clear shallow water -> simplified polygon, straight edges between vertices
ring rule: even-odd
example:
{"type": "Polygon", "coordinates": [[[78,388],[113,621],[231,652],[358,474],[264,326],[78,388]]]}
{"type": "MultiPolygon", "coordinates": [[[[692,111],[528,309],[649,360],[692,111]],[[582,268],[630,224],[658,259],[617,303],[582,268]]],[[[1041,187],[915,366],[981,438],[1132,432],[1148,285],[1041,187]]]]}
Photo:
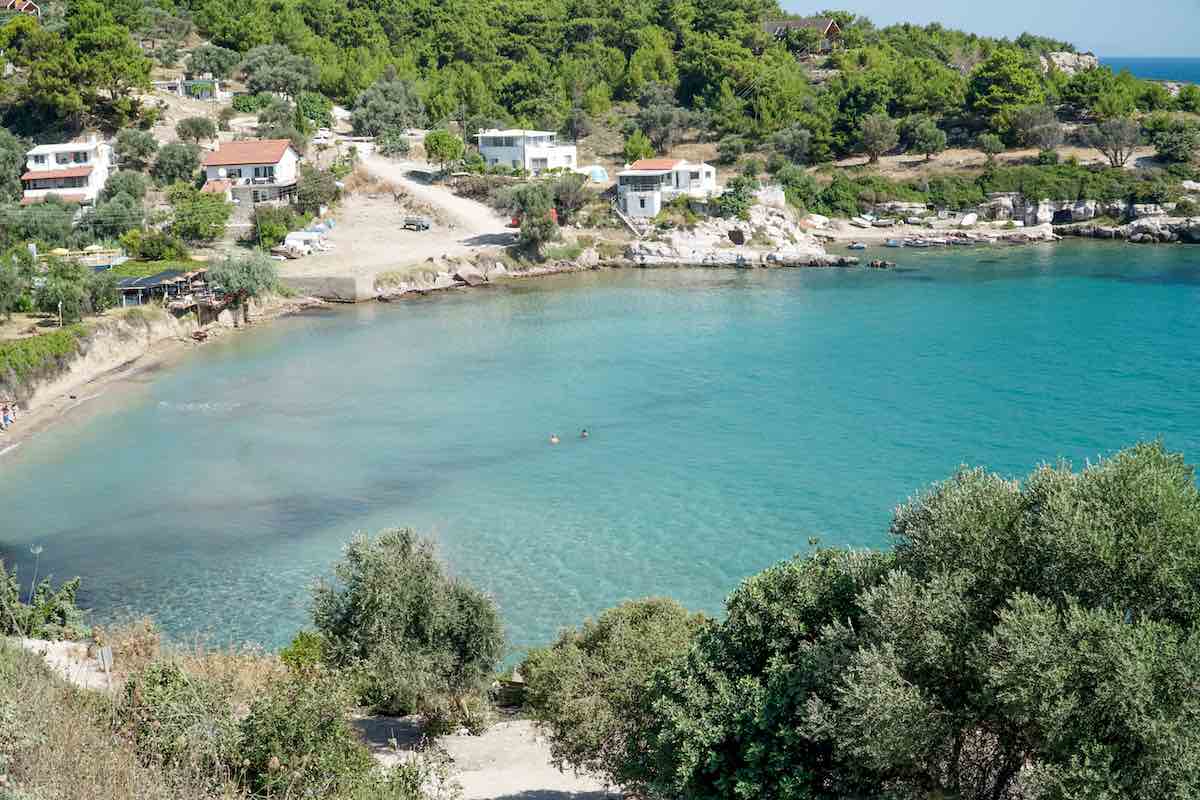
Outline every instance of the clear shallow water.
{"type": "Polygon", "coordinates": [[[1116,72],[1127,69],[1135,76],[1143,79],[1181,81],[1200,83],[1200,58],[1192,57],[1187,58],[1175,57],[1104,57],[1100,60],[1116,72]]]}
{"type": "Polygon", "coordinates": [[[1200,248],[1072,244],[1050,247],[938,253],[894,251],[903,271],[636,270],[568,276],[388,305],[370,305],[288,320],[210,345],[97,413],[43,435],[0,460],[0,554],[30,574],[29,543],[44,544],[41,572],[85,576],[85,601],[101,620],[133,610],[151,614],[178,636],[196,631],[279,646],[304,622],[307,583],[326,570],[351,532],[406,524],[436,535],[452,568],[496,594],[518,650],[624,598],[663,593],[712,612],[741,578],[805,548],[810,535],[832,544],[884,546],[891,509],[916,489],[967,461],[1014,475],[1060,455],[1081,461],[1151,436],[1200,459],[1200,248]],[[557,448],[545,443],[551,430],[564,437],[557,448]],[[594,433],[586,443],[574,438],[584,425],[594,433]]]}

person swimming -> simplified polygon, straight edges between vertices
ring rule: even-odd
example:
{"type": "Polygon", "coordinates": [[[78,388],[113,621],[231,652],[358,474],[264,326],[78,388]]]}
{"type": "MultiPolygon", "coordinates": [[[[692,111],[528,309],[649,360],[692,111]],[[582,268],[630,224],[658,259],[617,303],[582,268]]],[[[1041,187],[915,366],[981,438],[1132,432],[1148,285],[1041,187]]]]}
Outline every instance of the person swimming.
{"type": "Polygon", "coordinates": [[[583,429],[582,429],[580,433],[580,437],[581,439],[585,439],[589,438],[589,434],[588,430],[585,428],[583,429]]]}
{"type": "Polygon", "coordinates": [[[550,444],[555,445],[561,442],[557,434],[551,434],[549,441],[550,444]]]}

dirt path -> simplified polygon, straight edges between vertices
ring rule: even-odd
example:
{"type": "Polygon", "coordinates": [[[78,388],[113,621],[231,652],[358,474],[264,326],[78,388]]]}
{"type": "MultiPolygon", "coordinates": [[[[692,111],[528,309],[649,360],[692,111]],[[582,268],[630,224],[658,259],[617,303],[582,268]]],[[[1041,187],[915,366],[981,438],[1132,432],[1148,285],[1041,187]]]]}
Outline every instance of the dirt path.
{"type": "Polygon", "coordinates": [[[355,195],[344,201],[336,216],[336,225],[328,238],[333,250],[281,264],[284,275],[309,276],[367,276],[415,265],[432,258],[452,258],[474,254],[483,249],[512,244],[514,231],[506,226],[507,221],[482,203],[455,195],[444,186],[427,184],[410,176],[410,172],[430,169],[427,165],[382,158],[368,151],[362,155],[362,164],[377,178],[394,183],[418,203],[436,209],[439,220],[427,231],[407,231],[401,226],[405,212],[389,194],[355,195]]]}
{"type": "MultiPolygon", "coordinates": [[[[481,735],[451,735],[438,738],[436,743],[451,759],[451,778],[461,786],[463,800],[606,800],[624,796],[595,777],[560,771],[552,765],[549,745],[531,720],[509,720],[495,723],[481,735]]],[[[385,766],[409,757],[421,739],[418,723],[412,717],[363,717],[355,720],[355,724],[377,760],[385,766]]]]}

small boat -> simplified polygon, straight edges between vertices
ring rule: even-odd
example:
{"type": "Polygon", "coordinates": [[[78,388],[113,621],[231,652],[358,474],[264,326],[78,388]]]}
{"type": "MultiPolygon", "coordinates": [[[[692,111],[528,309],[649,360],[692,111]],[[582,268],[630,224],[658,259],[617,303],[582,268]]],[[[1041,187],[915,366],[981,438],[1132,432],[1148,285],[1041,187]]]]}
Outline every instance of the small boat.
{"type": "Polygon", "coordinates": [[[867,245],[865,243],[856,241],[848,245],[848,249],[853,250],[863,250],[867,249],[867,245]]]}
{"type": "Polygon", "coordinates": [[[930,247],[930,243],[924,239],[912,239],[907,241],[905,246],[915,248],[926,248],[930,247]]]}
{"type": "Polygon", "coordinates": [[[885,246],[891,248],[899,248],[904,247],[904,243],[902,240],[894,239],[889,239],[885,242],[885,246]]]}

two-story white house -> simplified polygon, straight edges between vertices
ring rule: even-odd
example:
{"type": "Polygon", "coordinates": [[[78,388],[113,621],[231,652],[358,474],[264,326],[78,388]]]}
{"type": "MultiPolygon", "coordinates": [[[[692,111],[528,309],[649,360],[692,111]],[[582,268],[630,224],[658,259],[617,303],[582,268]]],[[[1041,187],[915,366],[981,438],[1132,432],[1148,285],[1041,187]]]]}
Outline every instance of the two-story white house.
{"type": "Polygon", "coordinates": [[[488,166],[502,166],[514,169],[522,169],[535,174],[547,169],[560,168],[575,169],[577,165],[577,150],[574,144],[558,143],[556,133],[547,131],[490,129],[481,131],[476,135],[480,154],[488,166]]]}
{"type": "Polygon", "coordinates": [[[38,145],[26,153],[26,170],[21,177],[23,188],[22,204],[27,205],[41,202],[49,195],[55,195],[67,202],[93,205],[107,181],[112,163],[112,151],[109,145],[94,136],[84,142],[38,145]]]}
{"type": "Polygon", "coordinates": [[[681,194],[702,200],[718,192],[715,168],[703,162],[690,162],[683,159],[657,158],[638,160],[618,173],[617,193],[619,206],[622,211],[632,217],[655,217],[664,205],[681,194]]]}
{"type": "Polygon", "coordinates": [[[221,142],[217,149],[207,154],[203,160],[206,181],[205,190],[224,194],[231,199],[252,203],[273,202],[287,199],[295,194],[300,156],[287,139],[251,140],[221,142]]]}

